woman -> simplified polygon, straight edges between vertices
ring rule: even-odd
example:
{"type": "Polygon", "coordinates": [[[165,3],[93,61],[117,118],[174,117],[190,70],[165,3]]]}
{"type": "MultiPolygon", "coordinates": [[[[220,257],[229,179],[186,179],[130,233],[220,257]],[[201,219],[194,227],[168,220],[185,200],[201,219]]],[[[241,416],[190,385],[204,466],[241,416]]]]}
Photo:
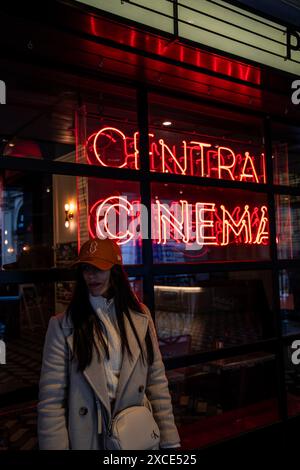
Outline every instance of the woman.
{"type": "Polygon", "coordinates": [[[58,315],[51,317],[46,335],[41,372],[38,409],[38,435],[40,449],[104,449],[108,426],[114,416],[123,409],[134,406],[151,404],[154,418],[160,430],[160,447],[180,447],[179,436],[174,421],[170,396],[164,368],[151,315],[147,307],[139,302],[131,288],[123,268],[120,247],[113,241],[107,238],[87,241],[82,247],[77,261],[78,277],[72,300],[65,314],[58,315]]]}

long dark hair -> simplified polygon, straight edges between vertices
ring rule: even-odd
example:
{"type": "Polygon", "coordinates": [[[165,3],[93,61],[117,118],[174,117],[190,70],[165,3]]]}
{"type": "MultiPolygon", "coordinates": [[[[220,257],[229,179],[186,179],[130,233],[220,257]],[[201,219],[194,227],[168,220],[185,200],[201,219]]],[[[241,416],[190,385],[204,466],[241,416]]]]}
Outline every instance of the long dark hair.
{"type": "MultiPolygon", "coordinates": [[[[77,281],[74,290],[72,299],[67,309],[66,315],[70,316],[74,327],[73,346],[73,356],[75,356],[78,362],[78,370],[82,371],[91,363],[94,344],[100,361],[101,356],[96,343],[95,332],[104,349],[106,357],[109,358],[109,351],[103,335],[104,327],[94,310],[89,300],[89,296],[88,289],[83,277],[80,265],[77,269],[77,281]]],[[[122,354],[126,348],[130,358],[132,358],[132,354],[126,333],[124,314],[127,318],[140,348],[143,361],[147,361],[150,366],[153,362],[154,358],[153,347],[148,326],[145,341],[146,351],[139,338],[129,312],[130,309],[143,313],[140,303],[133,291],[130,284],[126,273],[122,265],[112,265],[110,276],[110,285],[108,293],[108,297],[114,297],[114,301],[118,326],[121,340],[122,354]]]]}

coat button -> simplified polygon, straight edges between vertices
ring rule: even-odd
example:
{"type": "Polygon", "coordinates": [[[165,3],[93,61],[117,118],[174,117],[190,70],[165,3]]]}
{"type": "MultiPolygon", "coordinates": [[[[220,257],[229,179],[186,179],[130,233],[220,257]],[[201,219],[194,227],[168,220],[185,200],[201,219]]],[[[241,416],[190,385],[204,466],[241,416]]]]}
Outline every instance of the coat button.
{"type": "Polygon", "coordinates": [[[81,407],[79,410],[79,415],[83,416],[87,414],[88,413],[88,409],[85,407],[81,407]]]}
{"type": "Polygon", "coordinates": [[[140,385],[138,389],[138,390],[141,394],[143,392],[145,387],[142,385],[140,385]]]}

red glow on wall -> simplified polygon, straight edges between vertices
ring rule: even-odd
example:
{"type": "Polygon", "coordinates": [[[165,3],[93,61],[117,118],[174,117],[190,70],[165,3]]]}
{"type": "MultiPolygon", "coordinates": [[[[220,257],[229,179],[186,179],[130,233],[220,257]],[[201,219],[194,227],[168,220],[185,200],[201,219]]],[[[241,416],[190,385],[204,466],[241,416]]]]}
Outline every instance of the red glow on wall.
{"type": "MultiPolygon", "coordinates": [[[[265,154],[253,155],[248,150],[241,152],[230,147],[217,145],[212,143],[193,140],[183,140],[178,144],[167,142],[161,138],[156,138],[155,134],[149,132],[149,150],[150,170],[156,172],[197,176],[207,178],[216,178],[222,180],[227,180],[260,183],[266,183],[265,164],[265,154]]],[[[121,130],[111,127],[105,127],[89,136],[86,143],[86,154],[88,163],[96,165],[139,170],[140,166],[139,155],[139,133],[135,132],[132,136],[126,136],[121,130]]]]}
{"type": "Polygon", "coordinates": [[[42,159],[43,157],[40,146],[37,142],[30,140],[25,140],[17,139],[12,143],[8,143],[5,147],[3,153],[4,156],[21,157],[28,157],[38,159],[42,159]]]}

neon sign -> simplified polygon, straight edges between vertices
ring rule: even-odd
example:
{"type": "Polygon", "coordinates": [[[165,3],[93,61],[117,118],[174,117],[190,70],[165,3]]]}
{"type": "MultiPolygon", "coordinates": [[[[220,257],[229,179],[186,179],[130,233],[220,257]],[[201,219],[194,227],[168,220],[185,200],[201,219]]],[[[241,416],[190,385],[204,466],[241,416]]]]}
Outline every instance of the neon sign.
{"type": "MultiPolygon", "coordinates": [[[[167,144],[163,138],[156,139],[155,134],[149,132],[149,148],[150,170],[158,172],[222,179],[245,182],[266,183],[265,164],[265,157],[263,153],[259,155],[251,155],[249,151],[239,152],[229,147],[215,145],[211,143],[193,140],[183,140],[167,144]]],[[[132,137],[126,136],[121,130],[111,127],[104,127],[90,136],[86,143],[87,163],[118,168],[139,169],[139,133],[135,132],[132,137]]]]}
{"type": "MultiPolygon", "coordinates": [[[[167,244],[169,240],[174,240],[178,243],[182,243],[197,250],[208,245],[220,246],[235,245],[267,245],[269,241],[269,228],[268,211],[265,205],[251,207],[247,204],[230,207],[223,204],[218,205],[213,202],[195,202],[191,204],[186,200],[173,201],[169,204],[164,203],[157,199],[151,204],[152,230],[151,237],[155,243],[163,245],[167,244]]],[[[137,200],[130,202],[123,196],[111,196],[107,198],[98,200],[90,209],[88,223],[90,237],[102,237],[108,236],[117,240],[118,244],[125,244],[131,241],[138,242],[143,237],[148,238],[147,227],[147,209],[137,200]]]]}

